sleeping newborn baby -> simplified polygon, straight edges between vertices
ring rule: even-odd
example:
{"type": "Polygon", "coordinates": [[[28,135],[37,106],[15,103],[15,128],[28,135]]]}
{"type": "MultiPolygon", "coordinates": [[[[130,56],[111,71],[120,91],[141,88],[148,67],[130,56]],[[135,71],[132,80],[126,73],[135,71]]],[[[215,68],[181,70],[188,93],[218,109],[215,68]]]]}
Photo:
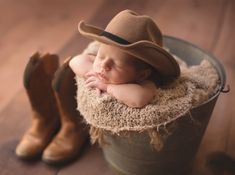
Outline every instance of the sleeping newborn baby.
{"type": "Polygon", "coordinates": [[[104,44],[101,44],[98,52],[97,56],[89,55],[82,54],[75,57],[70,61],[70,66],[76,75],[80,76],[86,79],[86,83],[87,87],[96,88],[98,92],[106,92],[114,97],[120,101],[131,107],[141,107],[145,105],[151,101],[154,96],[156,88],[154,83],[151,79],[152,67],[144,62],[130,55],[115,47],[104,44]]]}
{"type": "Polygon", "coordinates": [[[150,17],[138,15],[134,12],[129,10],[124,10],[114,17],[107,26],[105,30],[100,29],[94,26],[88,25],[81,21],[78,28],[81,34],[87,37],[95,40],[101,42],[97,55],[85,54],[78,55],[71,60],[69,64],[74,73],[79,76],[84,78],[87,87],[97,89],[97,92],[102,93],[107,93],[111,95],[121,102],[130,107],[140,108],[151,102],[156,92],[156,86],[160,84],[164,81],[170,81],[178,77],[180,73],[178,64],[170,54],[162,48],[162,36],[160,31],[156,25],[150,17]]]}

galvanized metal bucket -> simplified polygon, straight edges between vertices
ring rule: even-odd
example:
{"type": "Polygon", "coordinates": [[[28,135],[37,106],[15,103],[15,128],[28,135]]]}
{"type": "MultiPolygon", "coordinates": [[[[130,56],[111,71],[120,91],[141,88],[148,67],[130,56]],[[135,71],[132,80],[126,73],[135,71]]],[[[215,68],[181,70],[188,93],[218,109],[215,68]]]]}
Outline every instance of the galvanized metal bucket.
{"type": "Polygon", "coordinates": [[[215,95],[205,102],[191,110],[191,114],[197,122],[193,122],[188,114],[178,119],[178,126],[174,133],[168,137],[161,151],[157,151],[150,146],[150,139],[147,133],[141,133],[133,132],[129,134],[129,137],[125,137],[114,135],[105,134],[104,138],[109,144],[103,146],[103,151],[105,158],[110,166],[116,174],[125,175],[178,175],[176,174],[182,175],[186,174],[190,171],[192,162],[201,141],[219,94],[224,88],[226,78],[224,69],[220,62],[216,58],[195,46],[187,42],[173,37],[165,36],[164,39],[164,46],[170,49],[170,52],[183,59],[189,65],[198,65],[203,59],[207,59],[216,69],[220,78],[220,90],[215,95]],[[200,125],[196,124],[200,122],[200,125]]]}

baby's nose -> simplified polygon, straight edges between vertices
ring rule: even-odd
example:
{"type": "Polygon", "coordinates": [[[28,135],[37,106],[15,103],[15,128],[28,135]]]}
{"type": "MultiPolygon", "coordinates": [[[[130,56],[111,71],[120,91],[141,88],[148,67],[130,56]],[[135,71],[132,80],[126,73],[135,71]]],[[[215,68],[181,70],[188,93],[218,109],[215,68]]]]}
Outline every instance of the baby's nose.
{"type": "Polygon", "coordinates": [[[105,71],[109,71],[110,69],[110,61],[108,60],[104,60],[102,63],[102,67],[105,71]]]}

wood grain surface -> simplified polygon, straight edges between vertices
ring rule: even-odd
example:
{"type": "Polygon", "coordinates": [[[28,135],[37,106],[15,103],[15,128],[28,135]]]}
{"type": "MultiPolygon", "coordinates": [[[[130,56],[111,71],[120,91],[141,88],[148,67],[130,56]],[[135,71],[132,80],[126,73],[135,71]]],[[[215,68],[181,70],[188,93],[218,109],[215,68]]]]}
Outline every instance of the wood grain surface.
{"type": "Polygon", "coordinates": [[[228,94],[221,94],[218,100],[194,162],[193,175],[211,175],[215,174],[230,175],[233,173],[225,170],[212,171],[207,165],[208,157],[215,152],[222,152],[235,159],[235,109],[234,104],[235,94],[234,90],[235,80],[235,62],[233,57],[235,57],[235,34],[234,30],[235,26],[235,0],[229,0],[122,0],[26,0],[22,1],[12,0],[0,0],[0,104],[0,175],[27,175],[31,174],[56,175],[112,175],[102,155],[101,149],[96,146],[87,145],[82,154],[72,163],[66,166],[60,166],[54,167],[46,165],[39,160],[29,162],[21,161],[16,157],[14,152],[16,146],[26,129],[30,126],[31,118],[30,106],[25,92],[23,86],[22,77],[25,66],[29,58],[34,52],[39,51],[43,53],[49,52],[58,54],[62,61],[69,56],[73,56],[81,52],[90,41],[78,34],[77,29],[77,25],[80,20],[84,20],[94,25],[104,28],[112,17],[121,10],[130,9],[151,16],[159,26],[164,34],[177,37],[193,43],[201,48],[214,55],[222,62],[225,68],[227,76],[227,84],[230,84],[231,90],[228,94]]]}

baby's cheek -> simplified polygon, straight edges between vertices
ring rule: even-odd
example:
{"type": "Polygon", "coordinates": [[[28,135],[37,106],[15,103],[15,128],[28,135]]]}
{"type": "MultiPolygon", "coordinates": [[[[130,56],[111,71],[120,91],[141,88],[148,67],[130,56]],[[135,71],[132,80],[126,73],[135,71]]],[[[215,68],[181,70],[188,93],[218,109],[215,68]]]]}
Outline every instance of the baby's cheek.
{"type": "Polygon", "coordinates": [[[99,67],[97,62],[94,62],[92,67],[94,71],[98,71],[99,67]]]}
{"type": "Polygon", "coordinates": [[[112,75],[112,80],[117,84],[126,83],[125,80],[126,76],[127,75],[119,72],[115,72],[113,73],[112,73],[111,77],[112,75]]]}

